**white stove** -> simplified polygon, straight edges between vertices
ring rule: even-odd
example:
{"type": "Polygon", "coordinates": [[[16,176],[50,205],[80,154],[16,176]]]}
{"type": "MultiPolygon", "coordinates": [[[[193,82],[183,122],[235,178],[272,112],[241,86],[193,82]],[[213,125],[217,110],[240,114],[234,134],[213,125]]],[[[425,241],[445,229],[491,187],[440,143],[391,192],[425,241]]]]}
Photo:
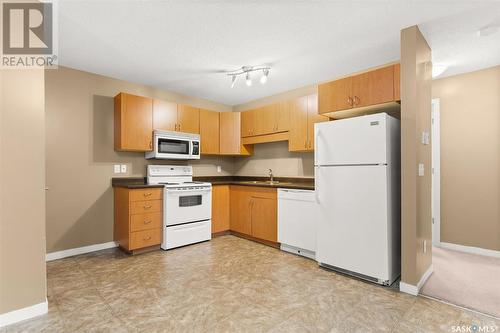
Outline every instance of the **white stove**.
{"type": "Polygon", "coordinates": [[[197,182],[192,180],[192,166],[155,165],[149,165],[147,169],[147,180],[148,184],[164,184],[163,213],[163,236],[161,246],[162,249],[166,250],[211,239],[211,184],[204,182],[197,182]]]}

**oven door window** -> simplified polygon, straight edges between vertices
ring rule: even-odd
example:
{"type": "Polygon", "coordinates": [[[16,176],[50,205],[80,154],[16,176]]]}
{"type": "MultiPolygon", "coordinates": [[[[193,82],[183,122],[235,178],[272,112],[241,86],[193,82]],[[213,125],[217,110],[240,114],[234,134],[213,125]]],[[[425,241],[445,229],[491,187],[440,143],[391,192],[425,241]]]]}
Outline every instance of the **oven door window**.
{"type": "Polygon", "coordinates": [[[168,139],[164,138],[159,138],[158,141],[157,151],[158,153],[167,154],[180,154],[189,155],[189,150],[190,142],[187,140],[168,139]]]}
{"type": "Polygon", "coordinates": [[[192,195],[188,196],[180,196],[179,199],[179,207],[187,207],[198,206],[202,205],[202,195],[192,195]]]}

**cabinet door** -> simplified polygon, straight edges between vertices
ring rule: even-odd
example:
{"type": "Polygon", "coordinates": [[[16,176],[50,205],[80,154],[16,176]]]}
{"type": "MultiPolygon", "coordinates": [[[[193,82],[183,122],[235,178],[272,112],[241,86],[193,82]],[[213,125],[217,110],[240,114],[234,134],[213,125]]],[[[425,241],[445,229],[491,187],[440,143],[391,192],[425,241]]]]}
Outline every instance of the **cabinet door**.
{"type": "Polygon", "coordinates": [[[253,146],[245,145],[241,145],[241,117],[242,113],[238,112],[221,112],[219,116],[220,118],[220,155],[251,155],[253,152],[253,146]]]}
{"type": "Polygon", "coordinates": [[[394,64],[394,99],[395,101],[399,101],[401,100],[400,91],[400,68],[400,64],[396,64],[395,66],[394,64]]]}
{"type": "Polygon", "coordinates": [[[352,78],[352,94],[354,107],[360,107],[384,103],[394,101],[394,66],[385,67],[365,73],[357,75],[352,78]]]}
{"type": "Polygon", "coordinates": [[[315,94],[307,96],[307,118],[308,116],[307,123],[307,150],[312,151],[314,150],[314,124],[316,123],[328,121],[329,119],[328,117],[318,114],[318,95],[315,94]]]}
{"type": "Polygon", "coordinates": [[[255,110],[249,110],[247,111],[241,112],[241,137],[248,137],[254,135],[254,128],[255,110]]]}
{"type": "Polygon", "coordinates": [[[277,242],[277,202],[275,198],[271,198],[256,196],[252,196],[251,201],[251,228],[253,237],[273,242],[277,242]]]}
{"type": "Polygon", "coordinates": [[[264,135],[269,134],[276,133],[278,128],[278,104],[270,104],[272,105],[267,105],[254,110],[254,130],[253,135],[264,135]]]}
{"type": "Polygon", "coordinates": [[[308,100],[307,96],[294,99],[287,102],[287,106],[289,110],[290,118],[289,146],[289,151],[303,151],[307,149],[308,145],[308,100]]]}
{"type": "Polygon", "coordinates": [[[287,102],[283,102],[276,105],[276,131],[274,132],[280,132],[289,131],[290,129],[290,110],[289,110],[287,102]]]}
{"type": "Polygon", "coordinates": [[[248,235],[252,235],[251,222],[251,194],[247,187],[241,186],[230,186],[230,229],[233,231],[248,235]]]}
{"type": "Polygon", "coordinates": [[[320,114],[342,110],[348,109],[352,108],[352,101],[351,97],[352,85],[352,80],[351,76],[346,78],[318,85],[319,107],[319,112],[320,114]]]}
{"type": "Polygon", "coordinates": [[[230,224],[230,190],[228,185],[218,185],[212,187],[212,233],[222,232],[229,230],[230,224]]]}
{"type": "Polygon", "coordinates": [[[114,116],[115,128],[115,150],[126,151],[152,151],[152,146],[153,114],[152,109],[152,99],[150,98],[121,93],[115,97],[115,112],[114,116]]]}
{"type": "Polygon", "coordinates": [[[177,104],[175,103],[154,99],[153,102],[153,128],[161,130],[174,131],[176,130],[177,120],[177,104]]]}
{"type": "Polygon", "coordinates": [[[199,119],[199,109],[191,106],[185,105],[178,105],[178,126],[177,131],[189,133],[195,133],[200,134],[199,119]]]}
{"type": "Polygon", "coordinates": [[[212,111],[200,109],[200,130],[201,152],[203,154],[219,154],[219,135],[220,131],[219,124],[219,112],[212,111]]]}

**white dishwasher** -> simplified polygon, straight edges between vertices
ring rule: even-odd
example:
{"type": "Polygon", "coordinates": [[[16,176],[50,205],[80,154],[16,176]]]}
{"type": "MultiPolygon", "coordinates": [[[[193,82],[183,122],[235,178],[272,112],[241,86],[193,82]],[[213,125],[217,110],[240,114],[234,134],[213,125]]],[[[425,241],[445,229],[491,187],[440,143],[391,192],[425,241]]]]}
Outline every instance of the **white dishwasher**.
{"type": "Polygon", "coordinates": [[[284,189],[278,189],[278,240],[281,244],[281,250],[304,256],[315,260],[317,223],[317,209],[314,190],[284,189]]]}

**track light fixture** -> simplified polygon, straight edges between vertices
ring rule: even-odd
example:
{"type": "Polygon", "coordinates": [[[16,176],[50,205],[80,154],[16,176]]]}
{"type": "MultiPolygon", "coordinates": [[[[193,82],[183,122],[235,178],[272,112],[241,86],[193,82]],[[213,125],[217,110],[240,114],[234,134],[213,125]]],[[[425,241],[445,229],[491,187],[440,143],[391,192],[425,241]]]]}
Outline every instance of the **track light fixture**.
{"type": "Polygon", "coordinates": [[[250,73],[258,71],[262,71],[262,75],[259,80],[261,84],[265,84],[267,82],[270,71],[270,67],[264,66],[244,66],[237,70],[225,73],[231,77],[231,88],[234,88],[238,77],[241,75],[245,75],[245,82],[247,86],[252,86],[252,78],[250,77],[250,73]]]}

